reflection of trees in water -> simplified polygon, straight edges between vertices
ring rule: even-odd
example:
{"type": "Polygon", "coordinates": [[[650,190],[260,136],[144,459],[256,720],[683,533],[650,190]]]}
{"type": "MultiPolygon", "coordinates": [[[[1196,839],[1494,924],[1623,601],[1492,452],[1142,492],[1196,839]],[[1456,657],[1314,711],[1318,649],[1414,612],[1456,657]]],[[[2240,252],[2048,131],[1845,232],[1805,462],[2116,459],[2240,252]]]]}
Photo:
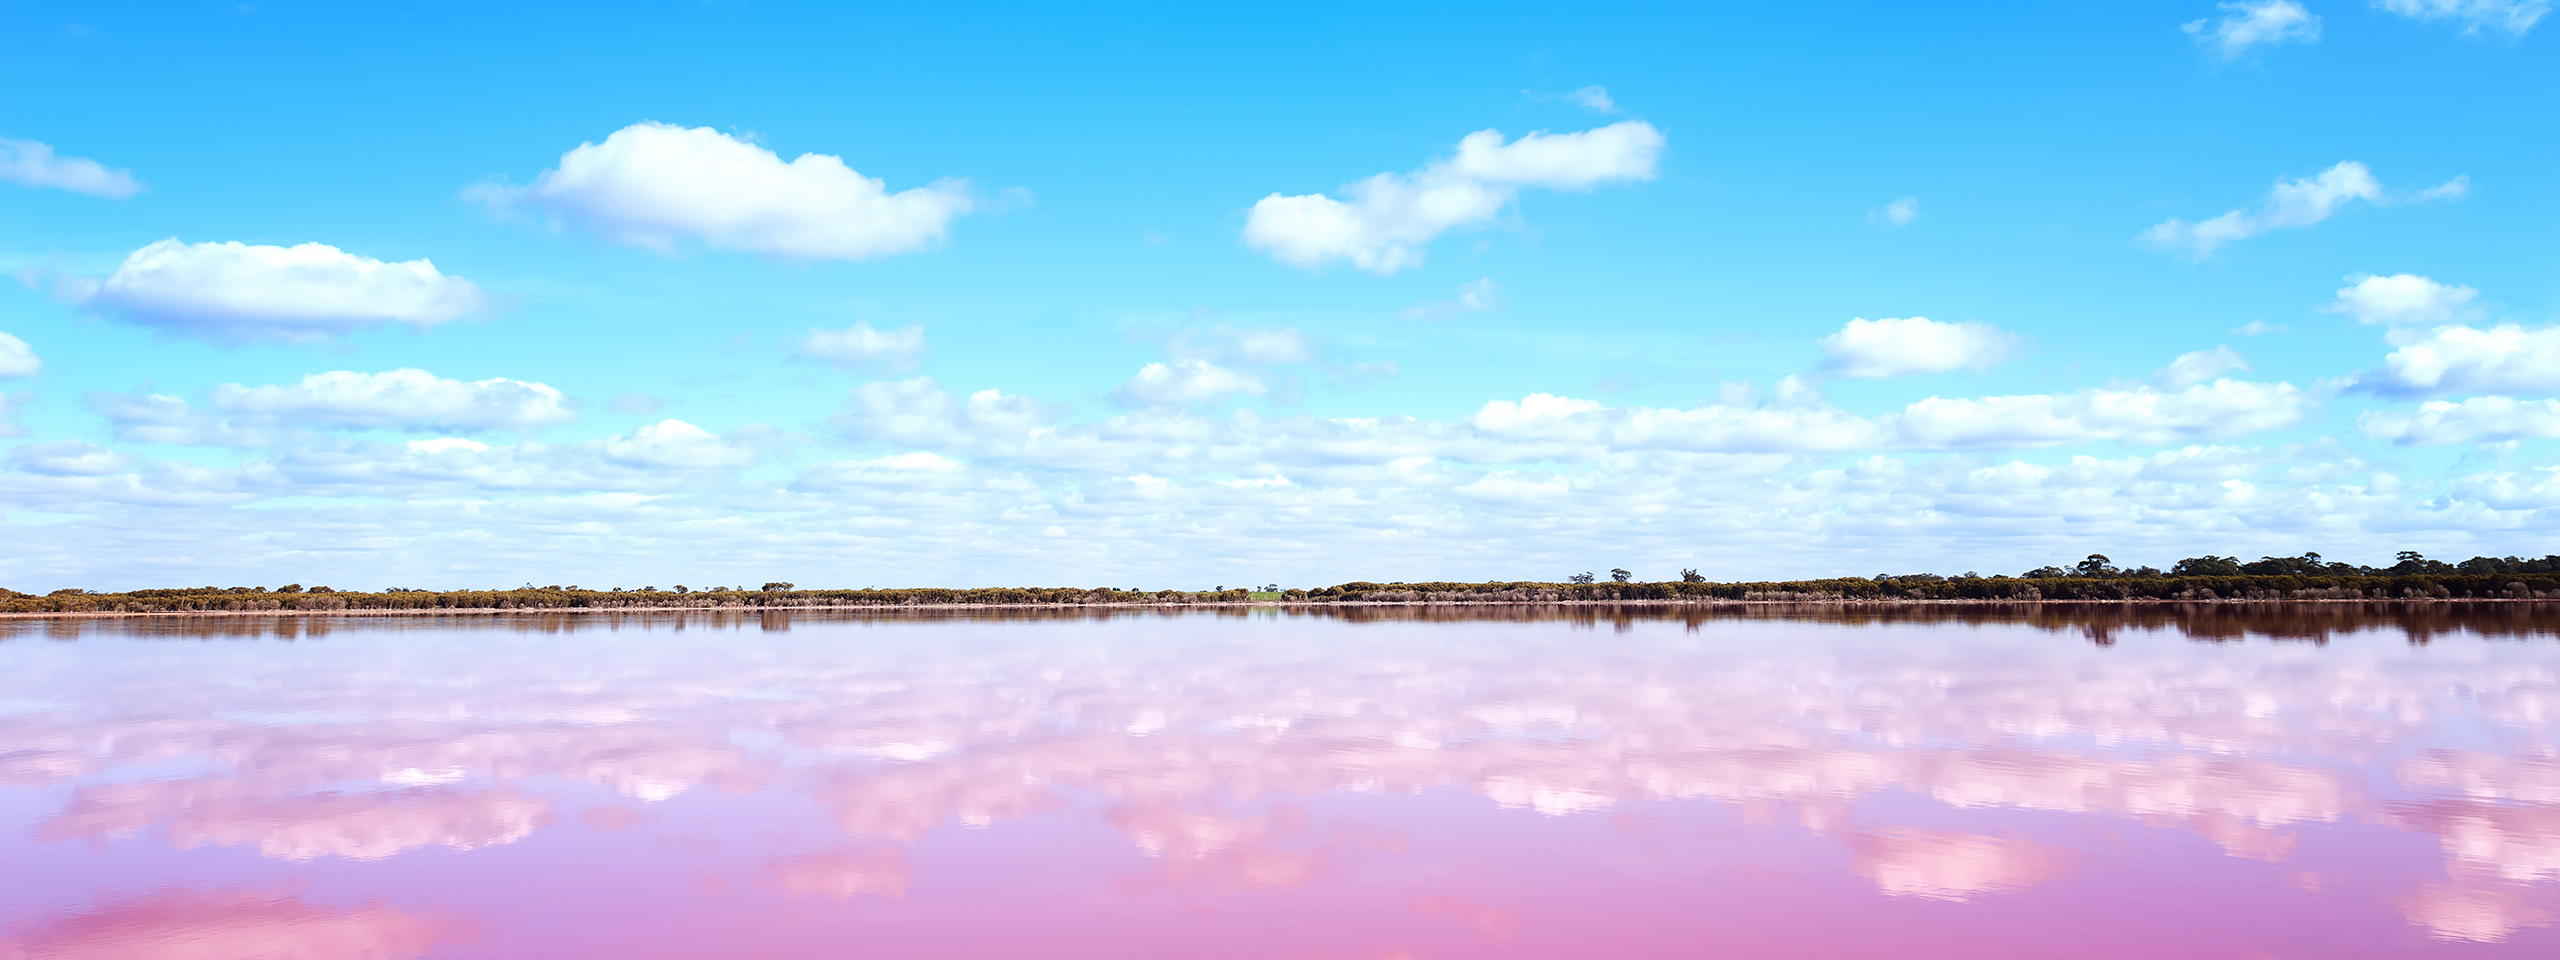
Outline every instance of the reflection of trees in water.
{"type": "Polygon", "coordinates": [[[2460,633],[2504,640],[2560,639],[2560,602],[2325,601],[2191,603],[2032,602],[2008,604],[1911,604],[1821,603],[1553,605],[1437,604],[1159,609],[1118,607],[907,608],[417,614],[391,616],[243,615],[0,620],[0,642],[38,637],[62,642],[90,638],[290,641],[327,638],[334,630],[356,628],[373,633],[497,630],[521,634],[557,634],[634,629],[790,632],[794,624],[1003,623],[1101,622],[1144,619],[1270,620],[1298,619],[1355,623],[1557,623],[1580,629],[1630,630],[1638,623],[1680,622],[1692,631],[1716,623],[1812,623],[1851,626],[1942,625],[1983,626],[2013,625],[2082,636],[2097,645],[2110,645],[2121,631],[2176,632],[2196,641],[2235,642],[2252,638],[2323,643],[2342,633],[2397,631],[2419,645],[2460,633]]]}

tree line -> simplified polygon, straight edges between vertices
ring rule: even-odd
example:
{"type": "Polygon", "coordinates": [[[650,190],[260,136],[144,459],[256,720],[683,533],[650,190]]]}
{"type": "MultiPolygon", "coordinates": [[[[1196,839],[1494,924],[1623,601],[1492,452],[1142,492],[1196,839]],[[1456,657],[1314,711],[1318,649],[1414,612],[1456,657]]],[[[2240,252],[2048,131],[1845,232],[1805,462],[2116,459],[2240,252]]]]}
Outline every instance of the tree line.
{"type": "Polygon", "coordinates": [[[2147,566],[2121,568],[2105,555],[2092,554],[2070,567],[2044,566],[2017,576],[1931,573],[1789,581],[1708,582],[1694,570],[1682,570],[1679,580],[1638,581],[1625,568],[1613,568],[1606,583],[1585,572],[1559,582],[1350,582],[1326,587],[1152,591],[1107,587],[801,589],[789,581],[767,581],[760,586],[587,588],[572,585],[441,591],[399,587],[370,592],[303,585],[150,589],[104,592],[70,588],[39,596],[0,588],[0,613],[356,612],[937,606],[1226,604],[1268,600],[1315,603],[1735,602],[2145,600],[2150,601],[2560,599],[2560,554],[2536,559],[2478,557],[2451,564],[2403,551],[2392,566],[2379,568],[2327,561],[2315,553],[2245,562],[2227,556],[2186,557],[2166,571],[2147,566]]]}

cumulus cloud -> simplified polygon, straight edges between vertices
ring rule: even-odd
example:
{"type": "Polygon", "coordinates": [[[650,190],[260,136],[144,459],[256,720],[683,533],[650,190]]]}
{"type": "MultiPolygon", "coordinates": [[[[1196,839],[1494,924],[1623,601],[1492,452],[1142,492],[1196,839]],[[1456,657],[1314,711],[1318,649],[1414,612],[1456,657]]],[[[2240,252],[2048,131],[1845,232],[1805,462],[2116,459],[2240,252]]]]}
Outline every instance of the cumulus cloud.
{"type": "Polygon", "coordinates": [[[2385,275],[2350,275],[2352,285],[2338,290],[2334,302],[2323,308],[2324,312],[2347,314],[2366,324],[2398,325],[2448,322],[2464,316],[2479,292],[2474,288],[2437,282],[2427,277],[2411,274],[2385,275]]]}
{"type": "Polygon", "coordinates": [[[2560,437],[2560,400],[2522,400],[2501,396],[2470,397],[2459,402],[2427,401],[2413,411],[2369,411],[2359,416],[2357,426],[2366,437],[2402,445],[2434,445],[2464,443],[2501,442],[2520,439],[2560,437]]]}
{"type": "Polygon", "coordinates": [[[903,381],[876,381],[856,387],[848,398],[847,409],[829,421],[834,430],[855,439],[950,447],[973,437],[1029,434],[1050,424],[1058,412],[1030,398],[1005,394],[995,389],[981,390],[964,398],[955,396],[930,377],[918,377],[903,381]]]}
{"type": "Polygon", "coordinates": [[[1295,195],[1271,194],[1254,204],[1242,236],[1247,244],[1293,266],[1315,267],[1339,260],[1373,273],[1388,274],[1422,263],[1424,246],[1446,230],[1492,220],[1526,187],[1582,191],[1610,182],[1652,179],[1666,140],[1648,123],[1632,120],[1567,135],[1533,132],[1507,144],[1499,131],[1485,129],[1462,138],[1455,157],[1436,161],[1410,174],[1382,173],[1343,187],[1344,201],[1322,194],[1295,195]]]}
{"type": "Polygon", "coordinates": [[[2256,209],[2237,209],[2195,224],[2174,217],[2143,232],[2142,239],[2165,249],[2182,252],[2201,260],[2220,247],[2274,230],[2306,227],[2326,220],[2352,200],[2379,203],[2385,200],[2383,188],[2363,163],[2346,160],[2313,177],[2279,181],[2256,209]]]}
{"type": "Polygon", "coordinates": [[[235,424],[190,405],[184,398],[166,394],[126,394],[100,391],[86,394],[83,401],[94,412],[108,419],[115,439],[133,442],[196,446],[256,447],[274,443],[281,437],[272,431],[235,424]]]}
{"type": "Polygon", "coordinates": [[[2203,44],[2214,48],[2224,60],[2235,60],[2253,47],[2291,42],[2315,43],[2320,37],[2320,18],[2292,0],[2262,0],[2251,2],[2217,4],[2225,14],[2218,19],[2201,19],[2183,24],[2182,29],[2203,44]]]}
{"type": "Polygon", "coordinates": [[[1892,201],[1879,209],[1869,213],[1870,222],[1886,224],[1896,227],[1906,226],[1915,221],[1920,214],[1920,205],[1916,197],[1906,196],[1892,201]]]}
{"type": "Polygon", "coordinates": [[[923,326],[913,325],[886,332],[875,329],[866,322],[856,322],[852,327],[839,331],[813,329],[798,341],[795,352],[800,356],[852,370],[872,369],[902,371],[914,369],[927,347],[923,326]]]}
{"type": "Polygon", "coordinates": [[[1895,422],[1904,443],[1923,448],[2017,448],[2103,440],[2158,444],[2225,438],[2293,426],[2313,407],[2314,399],[2292,384],[2251,382],[2224,378],[2171,391],[2148,387],[2089,389],[2073,393],[1956,398],[1931,397],[1908,405],[1895,422]]]}
{"type": "Polygon", "coordinates": [[[1182,359],[1171,363],[1157,362],[1147,364],[1134,376],[1114,389],[1111,395],[1115,402],[1125,406],[1175,405],[1216,401],[1240,394],[1261,394],[1267,392],[1264,384],[1254,376],[1225,368],[1201,359],[1182,359]]]}
{"type": "Polygon", "coordinates": [[[128,466],[130,458],[118,452],[78,440],[64,440],[23,444],[9,450],[5,458],[12,468],[29,472],[53,476],[98,476],[120,472],[128,466]]]}
{"type": "Polygon", "coordinates": [[[963,463],[931,452],[915,451],[862,460],[847,460],[817,465],[803,469],[793,485],[796,489],[823,490],[862,487],[944,487],[967,468],[963,463]]]}
{"type": "Polygon", "coordinates": [[[2460,175],[2440,185],[2418,191],[2410,195],[2409,199],[2414,202],[2425,202],[2458,200],[2467,197],[2470,187],[2470,178],[2466,175],[2460,175]]]}
{"type": "Polygon", "coordinates": [[[1494,400],[1486,403],[1465,422],[1486,437],[1508,441],[1512,449],[1476,453],[1491,459],[1525,460],[1562,455],[1581,459],[1612,448],[1735,453],[1767,453],[1852,450],[1882,443],[1886,434],[1876,423],[1841,410],[1816,404],[1757,406],[1709,403],[1685,410],[1668,408],[1610,408],[1596,401],[1538,393],[1518,401],[1494,400]]]}
{"type": "Polygon", "coordinates": [[[2153,378],[2154,384],[2165,390],[2180,390],[2218,378],[2235,371],[2246,372],[2250,368],[2241,356],[2226,346],[2218,346],[2210,351],[2198,351],[2182,354],[2153,378]]]}
{"type": "Polygon", "coordinates": [[[1205,360],[1214,363],[1265,365],[1310,362],[1321,353],[1313,339],[1295,328],[1236,328],[1221,324],[1207,329],[1187,329],[1175,332],[1165,343],[1165,350],[1176,358],[1205,360]]]}
{"type": "Polygon", "coordinates": [[[88,158],[59,156],[50,145],[38,141],[0,138],[0,180],[30,187],[60,189],[109,199],[125,199],[142,192],[144,188],[127,170],[110,169],[88,158]]]}
{"type": "Polygon", "coordinates": [[[2441,326],[2387,354],[2382,370],[2359,377],[2361,387],[2392,393],[2560,393],[2560,328],[2527,329],[2513,324],[2503,324],[2484,330],[2465,325],[2441,326]]]}
{"type": "Polygon", "coordinates": [[[214,408],[239,417],[312,425],[363,428],[529,431],[575,419],[575,413],[560,390],[545,384],[498,377],[469,382],[438,377],[424,370],[403,368],[375,373],[336,371],[307,375],[298,384],[246,387],[235,383],[218,386],[211,395],[214,408]]]}
{"type": "Polygon", "coordinates": [[[1567,93],[1564,99],[1594,113],[1605,114],[1617,112],[1618,107],[1605,88],[1599,85],[1591,85],[1567,93]]]}
{"type": "Polygon", "coordinates": [[[33,377],[41,370],[42,362],[31,346],[21,339],[5,332],[0,332],[0,379],[33,377]]]}
{"type": "Polygon", "coordinates": [[[1873,320],[1854,318],[1839,331],[1817,341],[1826,356],[1826,367],[1840,376],[1871,379],[1917,374],[1943,373],[1959,369],[1985,370],[2014,355],[2020,346],[2017,336],[1980,322],[1947,323],[1916,317],[1873,320]]]}
{"type": "Polygon", "coordinates": [[[1454,299],[1411,306],[1399,312],[1400,317],[1409,320],[1426,320],[1495,309],[1501,302],[1499,288],[1491,278],[1487,277],[1458,286],[1454,299]]]}
{"type": "Polygon", "coordinates": [[[688,237],[710,246],[794,260],[856,260],[928,249],[945,241],[951,222],[977,206],[963,181],[948,180],[892,193],[882,179],[863,176],[837,156],[807,152],[787,163],[771,150],[712,130],[643,121],[612,133],[601,143],[581,143],[526,188],[482,185],[468,195],[502,207],[528,209],[615,241],[670,253],[688,237]]]}
{"type": "Polygon", "coordinates": [[[102,280],[56,276],[53,285],[57,297],[135,322],[174,331],[222,337],[304,341],[321,339],[375,324],[401,323],[424,328],[480,311],[488,302],[479,288],[467,279],[442,275],[428,259],[388,263],[315,242],[283,247],[228,242],[187,244],[173,238],[150,244],[129,255],[112,275],[102,280]]]}
{"type": "Polygon", "coordinates": [[[754,460],[753,451],[685,421],[670,418],[639,428],[631,433],[607,438],[600,445],[608,459],[628,465],[685,469],[707,469],[742,466],[754,460]]]}
{"type": "Polygon", "coordinates": [[[2374,6],[2394,14],[2423,22],[2450,20],[2462,23],[2464,34],[2475,35],[2484,32],[2500,32],[2516,38],[2525,35],[2550,11],[2549,0],[2376,0],[2374,6]]]}

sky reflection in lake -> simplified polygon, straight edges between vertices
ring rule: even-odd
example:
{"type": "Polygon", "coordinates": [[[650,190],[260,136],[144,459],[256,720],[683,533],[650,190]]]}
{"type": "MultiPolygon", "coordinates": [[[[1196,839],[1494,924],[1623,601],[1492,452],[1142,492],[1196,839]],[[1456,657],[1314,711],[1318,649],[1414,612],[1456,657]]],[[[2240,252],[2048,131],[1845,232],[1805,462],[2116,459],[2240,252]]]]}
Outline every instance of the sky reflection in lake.
{"type": "Polygon", "coordinates": [[[529,617],[0,621],[0,958],[812,957],[1267,957],[1281,960],[1581,956],[2248,957],[2550,956],[2560,939],[2560,608],[2329,605],[2295,608],[2028,608],[2016,611],[1454,612],[529,617]]]}

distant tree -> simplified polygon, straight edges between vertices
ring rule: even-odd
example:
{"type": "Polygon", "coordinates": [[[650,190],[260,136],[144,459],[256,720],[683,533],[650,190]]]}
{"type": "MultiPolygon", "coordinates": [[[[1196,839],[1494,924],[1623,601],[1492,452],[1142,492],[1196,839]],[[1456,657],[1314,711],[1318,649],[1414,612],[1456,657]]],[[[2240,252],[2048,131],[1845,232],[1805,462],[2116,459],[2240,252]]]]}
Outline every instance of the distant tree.
{"type": "Polygon", "coordinates": [[[657,592],[658,588],[653,585],[649,585],[639,589],[644,592],[657,592]]]}
{"type": "Polygon", "coordinates": [[[2170,571],[2171,576],[2187,577],[2192,576],[2234,576],[2243,573],[2241,563],[2233,557],[2207,555],[2202,557],[2186,558],[2177,562],[2170,571]]]}
{"type": "Polygon", "coordinates": [[[2074,566],[2073,575],[2084,577],[2109,577],[2117,575],[2119,571],[2107,556],[2093,553],[2074,566]]]}
{"type": "Polygon", "coordinates": [[[1610,572],[1613,583],[1626,583],[1630,581],[1631,577],[1631,572],[1622,568],[1612,568],[1610,572]]]}
{"type": "Polygon", "coordinates": [[[2032,579],[2060,578],[2069,576],[2070,572],[2058,567],[2048,565],[2021,574],[2021,578],[2032,579]]]}
{"type": "Polygon", "coordinates": [[[1704,582],[1705,578],[1695,569],[1683,568],[1681,575],[1683,582],[1690,583],[1695,583],[1704,582]]]}
{"type": "Polygon", "coordinates": [[[792,590],[795,585],[790,582],[767,582],[762,585],[760,589],[767,592],[786,591],[792,590]]]}
{"type": "Polygon", "coordinates": [[[2427,574],[2447,574],[2455,572],[2455,566],[2439,561],[2429,560],[2422,554],[2415,551],[2400,551],[2397,555],[2395,564],[2385,572],[2402,575],[2427,574]]]}
{"type": "Polygon", "coordinates": [[[677,594],[685,594],[690,592],[686,586],[681,584],[676,584],[670,589],[677,594]]]}
{"type": "Polygon", "coordinates": [[[2307,552],[2300,557],[2264,557],[2260,560],[2241,565],[2242,572],[2254,575],[2317,575],[2329,572],[2328,565],[2322,562],[2319,553],[2307,552]]]}
{"type": "Polygon", "coordinates": [[[291,594],[303,592],[303,586],[297,583],[276,588],[275,592],[291,594]]]}
{"type": "Polygon", "coordinates": [[[1589,584],[1594,582],[1595,578],[1593,574],[1589,572],[1583,572],[1572,575],[1568,578],[1570,582],[1577,584],[1589,584]]]}

